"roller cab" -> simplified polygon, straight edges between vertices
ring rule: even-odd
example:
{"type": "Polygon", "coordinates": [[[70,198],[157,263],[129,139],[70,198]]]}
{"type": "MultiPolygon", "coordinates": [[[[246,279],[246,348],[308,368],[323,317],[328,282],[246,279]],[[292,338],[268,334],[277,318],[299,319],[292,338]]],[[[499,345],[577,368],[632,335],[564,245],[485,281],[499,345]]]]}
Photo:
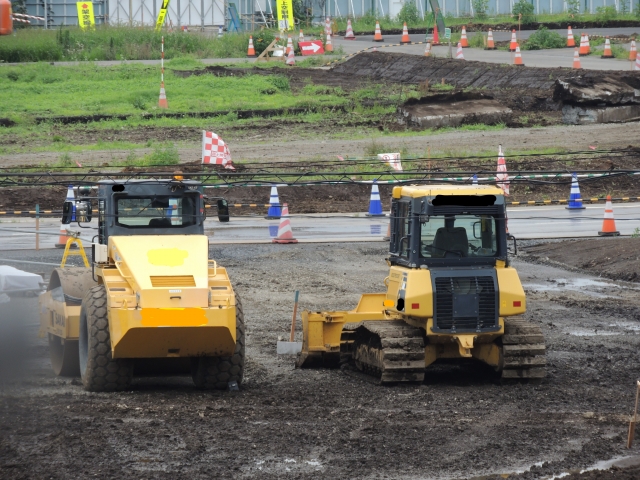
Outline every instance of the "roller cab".
{"type": "Polygon", "coordinates": [[[344,312],[303,312],[303,348],[298,364],[304,366],[316,365],[321,358],[325,364],[351,360],[360,368],[380,377],[383,382],[422,381],[426,367],[440,359],[479,360],[492,366],[506,378],[543,378],[545,359],[544,341],[540,327],[516,318],[526,311],[526,298],[516,270],[510,266],[506,242],[515,239],[507,234],[505,202],[501,189],[489,186],[461,186],[439,185],[396,187],[393,191],[388,275],[384,280],[386,293],[364,295],[356,310],[344,312]]]}

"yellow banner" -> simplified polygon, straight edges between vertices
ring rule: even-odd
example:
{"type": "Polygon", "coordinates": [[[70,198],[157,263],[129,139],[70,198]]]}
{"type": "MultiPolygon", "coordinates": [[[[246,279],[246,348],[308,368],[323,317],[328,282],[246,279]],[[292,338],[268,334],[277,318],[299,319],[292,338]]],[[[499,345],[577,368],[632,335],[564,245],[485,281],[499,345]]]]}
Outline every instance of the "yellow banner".
{"type": "Polygon", "coordinates": [[[165,19],[167,12],[170,0],[163,0],[158,16],[155,29],[156,31],[160,31],[165,23],[165,19]]]}
{"type": "Polygon", "coordinates": [[[77,2],[78,20],[79,25],[82,30],[86,30],[88,28],[95,28],[95,19],[94,15],[93,4],[90,0],[86,2],[77,2]]]}
{"type": "Polygon", "coordinates": [[[291,30],[295,29],[293,12],[292,0],[277,0],[277,10],[279,29],[282,31],[291,30]]]}

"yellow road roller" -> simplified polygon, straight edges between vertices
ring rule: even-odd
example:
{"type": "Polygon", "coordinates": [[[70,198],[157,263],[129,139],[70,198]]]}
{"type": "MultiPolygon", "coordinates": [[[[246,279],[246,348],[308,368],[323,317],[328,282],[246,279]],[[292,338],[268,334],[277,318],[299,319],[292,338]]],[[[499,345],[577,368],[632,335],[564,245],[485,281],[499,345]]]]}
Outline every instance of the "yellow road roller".
{"type": "Polygon", "coordinates": [[[518,274],[508,259],[508,242],[516,239],[507,234],[505,198],[501,189],[493,186],[423,185],[419,186],[398,186],[393,189],[390,220],[389,275],[384,279],[385,293],[363,294],[355,310],[348,311],[302,312],[303,343],[297,366],[335,366],[351,361],[358,369],[378,377],[381,383],[423,382],[427,367],[439,361],[479,361],[490,365],[505,379],[528,379],[539,381],[545,376],[546,356],[543,334],[539,326],[517,317],[525,313],[526,299],[518,274]]]}
{"type": "MultiPolygon", "coordinates": [[[[239,297],[233,289],[226,270],[208,258],[208,237],[203,233],[206,214],[202,184],[176,176],[166,180],[100,181],[95,188],[85,191],[76,200],[65,203],[63,225],[76,220],[79,228],[86,227],[97,207],[98,232],[92,244],[90,268],[56,268],[52,273],[47,290],[40,298],[41,332],[48,335],[52,368],[57,375],[80,376],[87,391],[113,391],[127,388],[134,375],[191,374],[196,387],[222,389],[242,381],[245,353],[243,312],[239,297]]],[[[228,221],[228,204],[221,198],[218,202],[218,216],[221,221],[228,221]]]]}

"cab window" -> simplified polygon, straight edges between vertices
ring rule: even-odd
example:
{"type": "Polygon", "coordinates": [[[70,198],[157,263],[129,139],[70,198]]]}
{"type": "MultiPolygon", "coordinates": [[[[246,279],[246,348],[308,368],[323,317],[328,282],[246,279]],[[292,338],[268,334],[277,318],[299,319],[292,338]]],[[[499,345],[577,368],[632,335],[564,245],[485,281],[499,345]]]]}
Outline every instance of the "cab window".
{"type": "Polygon", "coordinates": [[[195,225],[197,221],[197,203],[198,195],[189,195],[181,197],[164,196],[142,197],[121,197],[116,199],[116,221],[118,225],[128,227],[155,228],[174,228],[195,225]]]}
{"type": "Polygon", "coordinates": [[[449,258],[472,257],[496,257],[497,253],[496,220],[490,215],[452,215],[450,216],[432,216],[421,224],[421,243],[420,254],[422,258],[449,258]]]}

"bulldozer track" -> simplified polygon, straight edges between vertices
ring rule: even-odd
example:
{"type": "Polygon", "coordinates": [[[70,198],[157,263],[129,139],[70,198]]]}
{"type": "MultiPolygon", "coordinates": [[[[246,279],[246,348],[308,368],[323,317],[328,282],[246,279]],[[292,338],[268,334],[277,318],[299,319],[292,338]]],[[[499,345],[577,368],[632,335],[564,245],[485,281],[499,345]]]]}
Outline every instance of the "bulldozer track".
{"type": "Polygon", "coordinates": [[[381,384],[403,382],[420,382],[424,381],[425,363],[424,334],[421,329],[410,326],[402,321],[364,321],[358,323],[344,324],[341,344],[341,351],[343,358],[353,360],[358,369],[378,378],[381,384]]]}
{"type": "Polygon", "coordinates": [[[505,334],[502,338],[503,350],[503,362],[502,379],[508,381],[524,379],[540,380],[546,376],[546,349],[541,328],[538,326],[520,319],[505,319],[505,334]]]}

